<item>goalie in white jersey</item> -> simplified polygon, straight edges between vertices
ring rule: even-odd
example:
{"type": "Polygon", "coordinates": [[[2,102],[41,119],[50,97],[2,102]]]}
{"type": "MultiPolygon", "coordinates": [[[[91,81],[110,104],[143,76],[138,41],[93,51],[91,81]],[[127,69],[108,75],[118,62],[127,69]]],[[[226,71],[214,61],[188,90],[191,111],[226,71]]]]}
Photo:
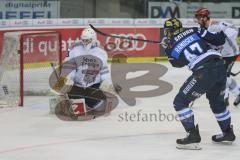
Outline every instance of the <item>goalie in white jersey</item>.
{"type": "Polygon", "coordinates": [[[97,39],[95,31],[90,28],[85,28],[87,29],[84,29],[81,35],[81,42],[72,46],[69,50],[69,52],[67,56],[64,61],[68,61],[73,60],[75,70],[72,71],[68,77],[69,78],[73,81],[75,86],[83,87],[83,88],[96,86],[98,85],[105,80],[110,78],[109,69],[107,64],[108,56],[106,52],[102,49],[99,47],[99,43],[97,39]]]}
{"type": "Polygon", "coordinates": [[[227,81],[225,93],[225,101],[226,105],[229,105],[228,98],[229,100],[229,92],[231,92],[236,98],[233,104],[236,106],[239,105],[240,101],[240,89],[236,81],[231,77],[231,71],[234,63],[239,55],[239,47],[237,44],[238,29],[232,24],[228,23],[229,22],[221,21],[211,20],[209,15],[211,14],[207,8],[201,8],[196,11],[195,16],[196,19],[198,24],[202,27],[207,29],[208,31],[213,32],[218,32],[222,31],[225,33],[226,37],[226,41],[224,45],[219,48],[213,46],[213,48],[219,50],[222,55],[222,56],[225,61],[225,67],[227,71],[227,81]]]}
{"type": "Polygon", "coordinates": [[[71,69],[68,73],[70,74],[62,73],[54,90],[62,90],[64,85],[68,84],[71,88],[66,91],[65,93],[69,99],[84,99],[84,105],[87,104],[85,108],[79,110],[75,108],[72,109],[75,114],[74,110],[83,112],[94,111],[102,112],[106,111],[106,106],[103,105],[106,99],[106,95],[102,93],[104,91],[110,93],[114,93],[113,84],[112,86],[108,65],[107,63],[108,57],[107,53],[103,49],[99,47],[99,42],[98,42],[96,34],[94,30],[88,27],[83,30],[81,36],[81,42],[74,45],[70,48],[67,56],[64,61],[63,70],[71,69]]]}

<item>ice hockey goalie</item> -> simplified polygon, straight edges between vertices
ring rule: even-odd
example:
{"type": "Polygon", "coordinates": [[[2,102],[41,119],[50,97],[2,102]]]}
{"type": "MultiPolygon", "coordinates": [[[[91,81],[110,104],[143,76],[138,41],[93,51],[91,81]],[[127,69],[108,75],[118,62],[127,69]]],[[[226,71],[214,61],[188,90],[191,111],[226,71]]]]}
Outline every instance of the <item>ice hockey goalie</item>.
{"type": "MultiPolygon", "coordinates": [[[[79,117],[89,119],[102,115],[109,112],[116,107],[118,100],[115,94],[116,93],[115,89],[112,84],[108,67],[107,62],[108,57],[106,52],[100,48],[95,31],[90,28],[86,28],[82,31],[81,38],[81,42],[71,47],[67,56],[64,61],[61,74],[58,79],[57,83],[53,87],[54,90],[61,93],[62,97],[55,109],[55,113],[67,116],[73,119],[79,119],[79,117]]],[[[118,91],[121,89],[118,87],[118,91]]]]}

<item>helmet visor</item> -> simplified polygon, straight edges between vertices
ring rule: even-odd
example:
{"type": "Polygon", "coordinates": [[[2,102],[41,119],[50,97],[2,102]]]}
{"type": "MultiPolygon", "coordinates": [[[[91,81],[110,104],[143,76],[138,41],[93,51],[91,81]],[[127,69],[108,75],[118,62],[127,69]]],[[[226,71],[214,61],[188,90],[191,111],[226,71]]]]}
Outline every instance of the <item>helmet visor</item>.
{"type": "Polygon", "coordinates": [[[88,46],[90,43],[91,45],[92,39],[82,39],[82,42],[84,46],[88,46]]]}

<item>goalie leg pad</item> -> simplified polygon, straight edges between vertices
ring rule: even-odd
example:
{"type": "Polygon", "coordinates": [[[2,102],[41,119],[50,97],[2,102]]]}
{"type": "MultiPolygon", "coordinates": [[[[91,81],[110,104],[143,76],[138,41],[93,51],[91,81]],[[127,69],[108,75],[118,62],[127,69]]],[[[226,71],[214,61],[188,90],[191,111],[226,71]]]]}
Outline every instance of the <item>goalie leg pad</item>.
{"type": "Polygon", "coordinates": [[[57,95],[55,96],[50,98],[49,101],[50,112],[48,113],[53,114],[55,113],[55,111],[57,104],[64,100],[68,100],[67,99],[65,96],[61,95],[57,95]]]}
{"type": "Polygon", "coordinates": [[[55,96],[50,99],[50,114],[54,114],[60,119],[66,121],[76,121],[74,120],[84,121],[94,119],[95,117],[91,112],[92,109],[88,107],[85,103],[85,99],[69,99],[64,96],[55,96]]]}
{"type": "Polygon", "coordinates": [[[115,109],[117,106],[118,102],[118,98],[110,93],[104,92],[104,93],[106,96],[106,100],[101,101],[99,104],[97,104],[94,110],[94,113],[96,117],[102,116],[102,115],[106,116],[110,115],[111,111],[115,109]]]}
{"type": "Polygon", "coordinates": [[[55,111],[55,115],[60,119],[65,121],[69,121],[76,120],[77,118],[70,109],[71,109],[71,101],[66,99],[67,100],[63,100],[59,102],[56,106],[55,111]]]}
{"type": "Polygon", "coordinates": [[[76,99],[72,100],[72,102],[70,110],[71,111],[73,115],[80,116],[85,116],[87,112],[86,106],[85,103],[85,99],[76,99]]]}
{"type": "Polygon", "coordinates": [[[81,103],[79,100],[74,102],[71,100],[64,100],[57,104],[55,111],[55,115],[60,119],[66,121],[85,121],[90,120],[95,118],[95,116],[88,110],[87,105],[85,108],[83,104],[81,100],[81,103]]]}

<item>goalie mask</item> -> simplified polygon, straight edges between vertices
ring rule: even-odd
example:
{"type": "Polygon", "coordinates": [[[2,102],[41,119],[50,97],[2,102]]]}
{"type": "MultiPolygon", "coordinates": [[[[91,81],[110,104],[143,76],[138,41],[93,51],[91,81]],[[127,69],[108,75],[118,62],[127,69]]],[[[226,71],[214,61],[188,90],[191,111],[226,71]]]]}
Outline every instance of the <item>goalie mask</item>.
{"type": "Polygon", "coordinates": [[[95,32],[92,28],[88,27],[89,28],[86,28],[82,31],[81,38],[82,43],[84,47],[88,50],[93,47],[97,45],[97,37],[95,32]]]}
{"type": "Polygon", "coordinates": [[[174,35],[175,35],[183,31],[183,29],[181,21],[175,18],[171,18],[171,19],[166,20],[164,24],[164,32],[165,38],[166,36],[169,41],[174,35]]]}

